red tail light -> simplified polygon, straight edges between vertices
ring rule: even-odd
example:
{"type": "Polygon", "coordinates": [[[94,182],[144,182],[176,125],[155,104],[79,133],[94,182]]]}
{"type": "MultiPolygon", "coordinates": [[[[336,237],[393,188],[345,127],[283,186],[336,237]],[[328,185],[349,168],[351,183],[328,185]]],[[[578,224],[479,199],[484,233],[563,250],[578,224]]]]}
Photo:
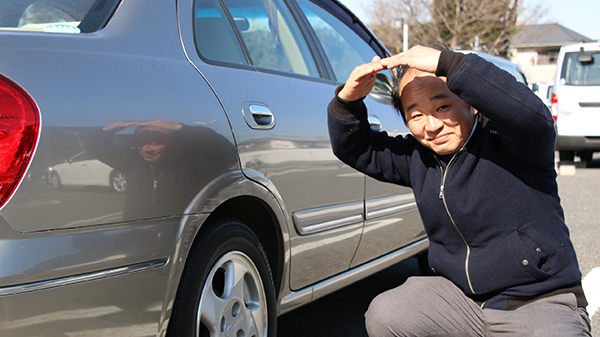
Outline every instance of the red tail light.
{"type": "Polygon", "coordinates": [[[557,120],[558,116],[558,97],[556,94],[552,94],[551,97],[551,112],[555,121],[557,120]]]}
{"type": "Polygon", "coordinates": [[[0,209],[4,206],[18,186],[26,171],[38,140],[40,124],[40,115],[37,106],[31,97],[18,85],[0,74],[0,209]]]}

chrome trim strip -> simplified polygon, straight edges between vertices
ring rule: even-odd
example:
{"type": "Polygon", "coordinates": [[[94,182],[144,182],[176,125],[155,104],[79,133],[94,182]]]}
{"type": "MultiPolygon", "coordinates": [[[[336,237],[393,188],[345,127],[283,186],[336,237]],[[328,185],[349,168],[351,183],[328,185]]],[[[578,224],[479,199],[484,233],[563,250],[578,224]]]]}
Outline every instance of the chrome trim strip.
{"type": "Polygon", "coordinates": [[[355,224],[364,220],[364,216],[363,201],[358,202],[324,207],[311,210],[296,212],[292,213],[293,222],[297,232],[302,235],[312,234],[344,226],[355,224]]]}
{"type": "Polygon", "coordinates": [[[429,240],[425,238],[423,239],[358,267],[325,280],[314,285],[294,292],[281,299],[279,307],[279,315],[288,312],[298,307],[309,303],[317,299],[349,285],[365,277],[382,270],[413,256],[427,249],[429,245],[429,240]]]}
{"type": "Polygon", "coordinates": [[[363,215],[356,215],[348,217],[334,220],[320,223],[312,225],[308,225],[301,228],[299,228],[299,234],[304,235],[311,234],[328,230],[357,223],[363,221],[363,215]]]}
{"type": "Polygon", "coordinates": [[[60,287],[73,285],[81,283],[99,280],[111,277],[120,276],[154,269],[164,267],[170,259],[166,258],[164,259],[151,261],[123,267],[69,277],[21,285],[0,288],[0,297],[16,295],[37,291],[50,289],[60,287]]]}
{"type": "Polygon", "coordinates": [[[382,217],[416,208],[416,202],[414,201],[414,197],[412,193],[397,195],[389,197],[367,200],[366,203],[366,218],[367,220],[375,218],[382,217]]]}
{"type": "Polygon", "coordinates": [[[363,204],[363,201],[359,202],[323,207],[312,210],[294,212],[292,216],[295,228],[298,234],[303,235],[313,234],[337,228],[354,224],[363,221],[386,216],[414,209],[417,207],[412,193],[405,194],[368,200],[363,204]],[[367,208],[364,211],[363,207],[367,208]]]}
{"type": "Polygon", "coordinates": [[[367,212],[367,218],[368,220],[376,218],[383,217],[394,214],[411,210],[416,208],[417,207],[416,202],[410,202],[412,203],[408,203],[389,208],[376,211],[373,211],[367,212]]]}

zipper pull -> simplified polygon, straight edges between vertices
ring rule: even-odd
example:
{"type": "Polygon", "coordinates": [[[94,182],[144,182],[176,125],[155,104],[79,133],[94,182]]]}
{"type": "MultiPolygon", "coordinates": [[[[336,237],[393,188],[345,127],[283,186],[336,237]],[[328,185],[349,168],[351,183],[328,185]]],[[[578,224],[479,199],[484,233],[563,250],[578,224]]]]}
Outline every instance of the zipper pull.
{"type": "Polygon", "coordinates": [[[444,186],[442,185],[441,184],[440,189],[439,198],[442,199],[443,199],[443,194],[444,186]]]}

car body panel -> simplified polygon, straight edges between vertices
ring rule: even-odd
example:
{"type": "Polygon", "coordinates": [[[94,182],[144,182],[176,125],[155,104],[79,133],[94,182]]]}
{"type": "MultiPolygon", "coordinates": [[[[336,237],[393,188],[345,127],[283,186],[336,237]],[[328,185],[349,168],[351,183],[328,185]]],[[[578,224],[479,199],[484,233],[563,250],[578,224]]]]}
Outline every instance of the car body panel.
{"type": "MultiPolygon", "coordinates": [[[[186,60],[179,44],[175,16],[150,20],[156,23],[167,20],[153,37],[156,44],[168,47],[149,50],[147,44],[137,46],[130,44],[132,29],[121,29],[122,20],[139,28],[156,30],[154,24],[131,21],[130,17],[151,17],[157,10],[147,13],[144,6],[127,8],[136,4],[124,2],[107,27],[100,32],[73,36],[49,36],[42,33],[23,33],[2,35],[3,42],[16,46],[0,60],[0,67],[6,70],[5,74],[13,78],[31,94],[41,108],[43,123],[40,145],[29,170],[41,170],[70,158],[81,150],[83,138],[109,124],[126,120],[138,122],[165,120],[192,126],[200,132],[218,133],[229,146],[228,153],[217,153],[224,158],[230,158],[229,167],[238,166],[229,124],[221,106],[203,79],[197,74],[186,60]],[[82,79],[95,79],[84,83],[73,82],[71,73],[63,69],[77,69],[77,76],[82,79]],[[33,65],[19,73],[11,73],[10,69],[19,69],[17,61],[33,65]],[[176,114],[169,100],[178,100],[176,114]],[[68,105],[56,97],[66,96],[70,99],[68,105]],[[143,12],[138,16],[127,15],[128,11],[143,12]],[[51,49],[37,46],[51,44],[51,49]],[[138,86],[144,90],[127,90],[138,86]],[[67,52],[74,49],[81,51],[77,53],[67,52]],[[52,86],[47,83],[61,84],[52,86]]],[[[116,197],[103,191],[80,190],[76,191],[52,191],[41,181],[36,179],[24,182],[2,214],[16,231],[25,232],[118,222],[127,201],[127,197],[116,197]],[[66,210],[84,209],[86,205],[95,205],[65,218],[66,210]]],[[[178,207],[182,212],[192,199],[179,201],[178,207]]],[[[130,127],[122,137],[132,136],[130,127]]],[[[173,11],[173,7],[165,5],[165,11],[173,11]]]]}
{"type": "Polygon", "coordinates": [[[600,75],[600,65],[597,64],[600,59],[600,43],[587,43],[561,47],[557,61],[557,71],[555,81],[554,92],[558,97],[557,129],[559,136],[600,136],[600,130],[597,126],[600,122],[600,80],[596,80],[600,75]],[[576,59],[581,47],[587,52],[593,53],[595,61],[591,65],[584,66],[576,59]]]}

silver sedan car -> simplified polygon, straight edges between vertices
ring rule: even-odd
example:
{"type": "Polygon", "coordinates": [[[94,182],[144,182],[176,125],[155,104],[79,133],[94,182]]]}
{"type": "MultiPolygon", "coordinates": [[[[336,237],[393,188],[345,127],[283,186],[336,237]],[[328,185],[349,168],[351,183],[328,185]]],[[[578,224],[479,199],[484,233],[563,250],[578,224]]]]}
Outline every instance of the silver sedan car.
{"type": "MultiPolygon", "coordinates": [[[[428,244],[411,189],[371,180],[338,161],[331,152],[326,123],[326,109],[337,85],[342,84],[356,65],[389,53],[361,22],[336,0],[69,0],[9,0],[0,2],[0,336],[276,336],[276,317],[407,258],[426,253],[428,244]],[[69,178],[79,182],[67,188],[53,188],[48,172],[84,151],[91,161],[110,168],[100,179],[108,179],[109,172],[123,172],[127,187],[120,194],[94,183],[88,169],[71,170],[69,178]]],[[[409,132],[390,107],[390,74],[381,74],[375,90],[367,97],[372,127],[395,135],[409,132]]]]}

